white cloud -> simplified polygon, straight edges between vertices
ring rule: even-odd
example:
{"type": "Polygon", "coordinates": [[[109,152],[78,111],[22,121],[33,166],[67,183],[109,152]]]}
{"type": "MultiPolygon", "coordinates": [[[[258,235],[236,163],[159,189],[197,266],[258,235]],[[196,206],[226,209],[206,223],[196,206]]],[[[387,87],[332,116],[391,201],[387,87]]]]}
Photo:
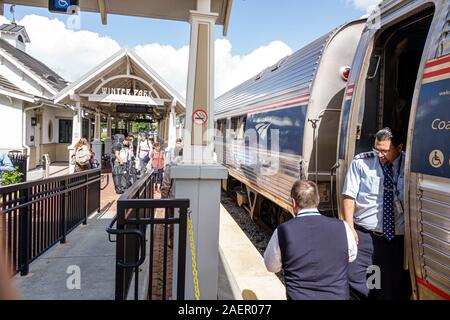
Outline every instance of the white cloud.
{"type": "Polygon", "coordinates": [[[361,10],[365,11],[367,13],[371,13],[381,1],[382,0],[350,0],[353,6],[358,9],[361,10]]]}
{"type": "Polygon", "coordinates": [[[21,20],[17,24],[24,25],[31,40],[31,43],[27,45],[27,53],[42,61],[68,81],[73,81],[75,80],[120,49],[120,47],[117,42],[107,37],[103,37],[93,32],[81,30],[80,31],[68,29],[64,23],[57,19],[49,19],[46,17],[34,15],[27,15],[21,20]]]}
{"type": "MultiPolygon", "coordinates": [[[[96,33],[83,30],[74,30],[67,28],[66,24],[58,19],[50,19],[46,17],[34,15],[27,15],[17,24],[24,25],[31,39],[31,43],[27,45],[27,53],[40,60],[50,67],[67,80],[74,81],[119,50],[120,46],[116,41],[108,37],[103,37],[96,33]]],[[[215,92],[217,96],[227,91],[256,74],[266,67],[272,65],[285,56],[292,53],[292,49],[279,40],[260,47],[245,55],[237,55],[232,53],[232,43],[226,39],[216,39],[216,66],[215,73],[216,83],[215,92]]],[[[185,96],[186,90],[189,46],[177,47],[156,43],[138,45],[134,48],[137,54],[141,56],[153,69],[183,96],[185,96]]],[[[0,22],[8,22],[4,17],[0,16],[0,22]]]]}
{"type": "Polygon", "coordinates": [[[186,89],[188,65],[189,50],[189,46],[184,46],[178,49],[169,45],[163,45],[156,43],[141,45],[136,46],[135,49],[136,53],[166,81],[185,98],[186,94],[186,89]]]}
{"type": "Polygon", "coordinates": [[[216,96],[224,93],[239,84],[260,72],[265,68],[274,64],[282,58],[292,53],[292,49],[287,45],[280,41],[274,41],[267,45],[258,48],[246,55],[234,55],[231,53],[232,45],[230,41],[226,39],[218,39],[216,42],[216,96]]]}

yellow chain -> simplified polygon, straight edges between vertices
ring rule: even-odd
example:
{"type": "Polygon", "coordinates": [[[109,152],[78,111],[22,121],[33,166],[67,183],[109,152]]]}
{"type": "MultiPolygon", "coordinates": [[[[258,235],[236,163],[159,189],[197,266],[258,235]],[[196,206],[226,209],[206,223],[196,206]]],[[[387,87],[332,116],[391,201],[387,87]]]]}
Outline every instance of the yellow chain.
{"type": "Polygon", "coordinates": [[[195,247],[193,231],[193,226],[191,214],[192,214],[192,212],[189,208],[188,213],[188,224],[189,228],[190,246],[191,253],[192,267],[194,290],[195,300],[200,300],[200,292],[198,280],[198,275],[196,262],[195,247]]]}

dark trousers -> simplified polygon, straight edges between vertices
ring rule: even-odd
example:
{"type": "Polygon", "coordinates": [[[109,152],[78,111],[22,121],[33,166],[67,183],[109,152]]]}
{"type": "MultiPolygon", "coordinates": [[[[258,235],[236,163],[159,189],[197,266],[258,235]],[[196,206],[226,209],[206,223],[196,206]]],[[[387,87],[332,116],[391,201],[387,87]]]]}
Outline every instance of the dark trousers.
{"type": "Polygon", "coordinates": [[[378,300],[403,300],[410,299],[411,293],[411,283],[408,271],[403,270],[404,248],[404,236],[395,236],[393,240],[389,241],[383,237],[374,234],[361,227],[355,227],[359,237],[358,254],[356,260],[349,264],[349,280],[350,286],[357,294],[361,298],[366,298],[378,300]],[[379,267],[380,273],[380,289],[374,288],[369,290],[367,283],[369,278],[369,284],[376,284],[374,280],[376,268],[371,269],[367,274],[369,266],[375,266],[379,267]]]}
{"type": "Polygon", "coordinates": [[[127,187],[127,184],[124,175],[125,166],[115,162],[113,167],[112,174],[114,184],[116,192],[124,191],[127,187]]]}

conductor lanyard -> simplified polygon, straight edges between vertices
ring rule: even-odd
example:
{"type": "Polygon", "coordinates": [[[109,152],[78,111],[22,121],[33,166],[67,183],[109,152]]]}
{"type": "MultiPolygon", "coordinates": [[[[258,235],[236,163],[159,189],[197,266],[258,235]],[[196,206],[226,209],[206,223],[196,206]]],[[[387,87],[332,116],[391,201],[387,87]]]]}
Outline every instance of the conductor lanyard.
{"type": "Polygon", "coordinates": [[[400,175],[403,157],[403,155],[401,152],[400,157],[400,158],[397,170],[397,179],[393,179],[395,178],[389,174],[385,169],[385,166],[381,165],[385,177],[386,177],[392,181],[394,186],[394,193],[397,199],[400,203],[402,211],[404,210],[402,202],[399,197],[400,196],[400,192],[398,189],[398,182],[400,175]]]}

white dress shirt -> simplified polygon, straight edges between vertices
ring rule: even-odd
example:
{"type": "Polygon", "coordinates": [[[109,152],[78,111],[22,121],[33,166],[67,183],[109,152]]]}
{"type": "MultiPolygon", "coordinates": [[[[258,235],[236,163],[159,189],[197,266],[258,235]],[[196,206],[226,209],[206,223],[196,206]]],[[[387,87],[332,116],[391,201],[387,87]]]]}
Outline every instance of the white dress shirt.
{"type": "MultiPolygon", "coordinates": [[[[277,230],[276,228],[273,234],[265,251],[264,256],[264,260],[266,267],[268,271],[276,273],[282,270],[282,262],[281,251],[279,245],[277,230]]],[[[353,262],[356,258],[357,254],[357,245],[355,239],[351,230],[347,223],[344,220],[343,222],[345,226],[348,245],[349,262],[353,262]]],[[[301,210],[297,213],[297,218],[301,218],[306,216],[321,215],[317,209],[305,209],[301,210]],[[306,212],[309,214],[299,215],[306,212]]]]}

